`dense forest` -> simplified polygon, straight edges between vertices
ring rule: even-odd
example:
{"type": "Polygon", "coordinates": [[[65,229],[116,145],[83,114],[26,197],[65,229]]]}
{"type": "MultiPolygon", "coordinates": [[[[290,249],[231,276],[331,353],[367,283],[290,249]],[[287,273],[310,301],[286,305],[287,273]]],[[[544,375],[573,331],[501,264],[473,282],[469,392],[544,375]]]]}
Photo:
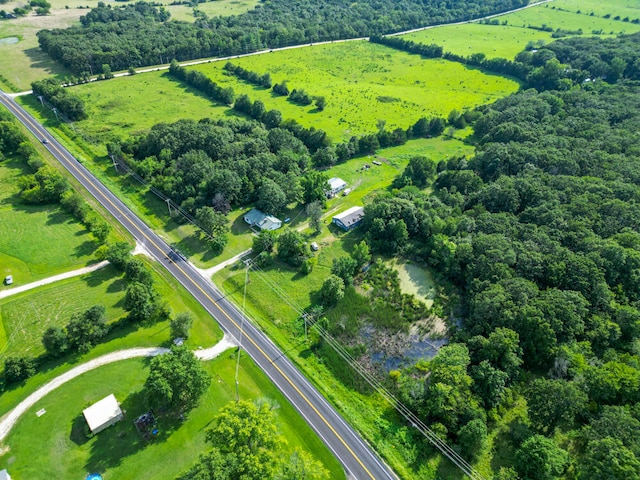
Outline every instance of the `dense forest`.
{"type": "MultiPolygon", "coordinates": [[[[480,109],[473,128],[479,143],[474,158],[453,158],[439,163],[430,195],[418,183],[411,185],[415,168],[404,173],[393,192],[382,193],[365,206],[367,238],[374,253],[400,254],[431,266],[454,287],[451,294],[452,319],[457,325],[450,343],[430,362],[421,362],[391,376],[400,399],[472,461],[487,446],[487,434],[500,425],[496,441],[515,455],[495,452],[501,478],[539,480],[566,478],[605,480],[640,479],[640,85],[622,77],[633,77],[640,44],[640,35],[616,39],[577,39],[557,42],[527,56],[539,71],[543,88],[557,86],[563,90],[526,90],[480,109]],[[570,82],[554,82],[557,70],[545,66],[563,61],[562,76],[570,82]],[[568,75],[579,70],[589,74],[572,82],[568,75]],[[501,420],[508,411],[511,420],[506,426],[501,420]],[[616,78],[609,75],[615,68],[622,73],[616,78]],[[601,67],[599,76],[593,69],[596,63],[601,67]],[[533,60],[544,54],[546,61],[533,60]]],[[[412,460],[417,464],[424,460],[428,448],[416,449],[412,460]]]]}
{"type": "Polygon", "coordinates": [[[116,70],[171,62],[173,58],[181,61],[206,57],[242,54],[262,49],[330,40],[358,37],[395,32],[430,25],[476,18],[526,5],[524,0],[451,0],[445,3],[432,0],[367,0],[355,3],[344,0],[333,0],[329,2],[314,2],[302,0],[282,0],[277,2],[267,1],[260,4],[253,10],[241,15],[228,17],[198,18],[195,23],[168,20],[169,13],[143,2],[118,8],[99,2],[98,6],[81,19],[82,25],[65,29],[43,30],[38,33],[40,47],[54,59],[60,61],[76,75],[98,74],[105,64],[116,70]]]}

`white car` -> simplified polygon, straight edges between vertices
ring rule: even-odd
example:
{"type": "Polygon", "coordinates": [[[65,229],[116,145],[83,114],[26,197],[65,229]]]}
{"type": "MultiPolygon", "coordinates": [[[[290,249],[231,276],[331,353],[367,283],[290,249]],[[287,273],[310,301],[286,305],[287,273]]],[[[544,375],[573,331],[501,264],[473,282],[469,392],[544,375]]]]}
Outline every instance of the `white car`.
{"type": "Polygon", "coordinates": [[[13,283],[13,279],[12,275],[7,275],[5,278],[5,285],[11,285],[13,283]]]}

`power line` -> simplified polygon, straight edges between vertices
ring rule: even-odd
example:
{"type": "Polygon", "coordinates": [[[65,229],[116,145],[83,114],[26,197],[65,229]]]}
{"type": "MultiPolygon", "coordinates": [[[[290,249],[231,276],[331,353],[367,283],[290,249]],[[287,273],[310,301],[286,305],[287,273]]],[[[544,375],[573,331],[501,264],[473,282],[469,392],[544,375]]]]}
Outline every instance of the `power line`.
{"type": "MultiPolygon", "coordinates": [[[[412,411],[388,390],[364,367],[332,336],[317,322],[313,322],[310,327],[315,329],[329,346],[345,361],[377,392],[390,404],[415,428],[428,440],[449,460],[473,480],[486,480],[483,476],[477,471],[457,452],[444,441],[432,430],[412,411]]],[[[305,331],[307,327],[308,314],[278,285],[269,278],[264,270],[251,260],[247,260],[246,264],[255,271],[266,284],[305,321],[305,331]]]]}

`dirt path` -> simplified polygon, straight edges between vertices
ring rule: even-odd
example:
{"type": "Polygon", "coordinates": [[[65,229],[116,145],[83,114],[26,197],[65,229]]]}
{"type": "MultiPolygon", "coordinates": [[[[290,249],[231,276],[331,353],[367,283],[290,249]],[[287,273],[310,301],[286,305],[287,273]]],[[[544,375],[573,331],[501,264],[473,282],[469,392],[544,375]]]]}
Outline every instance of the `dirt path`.
{"type": "Polygon", "coordinates": [[[15,287],[4,291],[0,291],[0,299],[39,287],[41,286],[50,284],[58,281],[93,272],[99,269],[103,268],[110,263],[106,260],[99,263],[50,277],[24,285],[15,287]]]}
{"type": "MultiPolygon", "coordinates": [[[[0,443],[4,440],[20,417],[44,397],[57,388],[80,375],[99,367],[122,360],[141,357],[152,357],[169,352],[168,348],[156,347],[154,348],[135,348],[113,352],[91,360],[64,373],[47,383],[31,394],[0,419],[0,443]]],[[[209,348],[195,351],[195,356],[203,361],[212,359],[229,348],[236,346],[235,341],[226,335],[215,345],[209,348]]]]}
{"type": "Polygon", "coordinates": [[[214,266],[209,268],[205,269],[194,267],[204,278],[210,281],[212,276],[217,272],[229,265],[231,265],[237,262],[244,257],[252,252],[252,249],[248,249],[238,254],[233,257],[214,266]]]}

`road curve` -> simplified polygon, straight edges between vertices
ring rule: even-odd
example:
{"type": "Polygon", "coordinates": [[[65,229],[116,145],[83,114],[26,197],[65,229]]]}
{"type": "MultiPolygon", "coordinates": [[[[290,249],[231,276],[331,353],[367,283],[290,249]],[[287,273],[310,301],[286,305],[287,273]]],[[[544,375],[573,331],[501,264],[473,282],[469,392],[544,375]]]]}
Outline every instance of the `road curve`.
{"type": "Polygon", "coordinates": [[[314,430],[342,464],[349,478],[361,480],[372,479],[381,480],[397,478],[355,431],[301,373],[275,344],[218,291],[209,281],[203,278],[191,264],[173,253],[169,245],[157,235],[65,149],[46,129],[4,92],[0,92],[0,102],[40,140],[47,140],[46,148],[104,207],[119,222],[127,229],[138,242],[186,288],[219,323],[223,331],[239,341],[245,351],[273,382],[314,430]]]}

